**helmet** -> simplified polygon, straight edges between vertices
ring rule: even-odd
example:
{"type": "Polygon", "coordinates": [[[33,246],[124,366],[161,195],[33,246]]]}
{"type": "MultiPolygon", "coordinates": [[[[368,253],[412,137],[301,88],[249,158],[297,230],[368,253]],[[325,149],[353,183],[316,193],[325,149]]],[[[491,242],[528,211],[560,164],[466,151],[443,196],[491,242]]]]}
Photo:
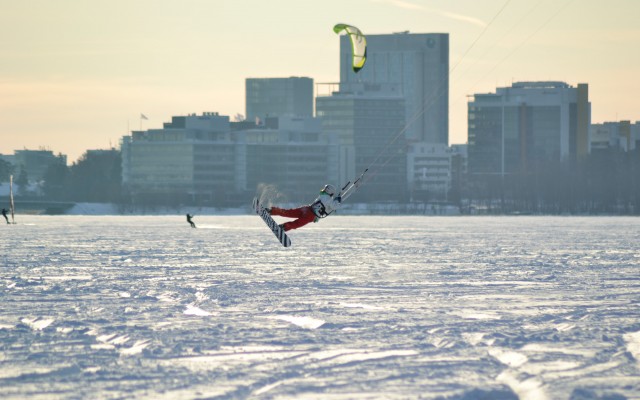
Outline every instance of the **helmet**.
{"type": "Polygon", "coordinates": [[[331,196],[332,196],[335,194],[336,190],[334,186],[330,184],[326,184],[322,190],[322,191],[331,196]]]}

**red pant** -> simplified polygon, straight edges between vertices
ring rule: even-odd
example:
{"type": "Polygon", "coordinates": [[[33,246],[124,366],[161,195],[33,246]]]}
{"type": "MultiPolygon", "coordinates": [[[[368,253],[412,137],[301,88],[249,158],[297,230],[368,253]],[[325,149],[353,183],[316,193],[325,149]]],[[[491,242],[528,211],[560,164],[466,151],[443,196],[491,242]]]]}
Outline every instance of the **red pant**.
{"type": "Polygon", "coordinates": [[[284,230],[287,231],[299,228],[315,220],[316,216],[313,212],[310,206],[303,206],[298,208],[292,209],[284,209],[276,207],[272,207],[270,214],[289,218],[298,218],[288,222],[283,225],[284,230]]]}

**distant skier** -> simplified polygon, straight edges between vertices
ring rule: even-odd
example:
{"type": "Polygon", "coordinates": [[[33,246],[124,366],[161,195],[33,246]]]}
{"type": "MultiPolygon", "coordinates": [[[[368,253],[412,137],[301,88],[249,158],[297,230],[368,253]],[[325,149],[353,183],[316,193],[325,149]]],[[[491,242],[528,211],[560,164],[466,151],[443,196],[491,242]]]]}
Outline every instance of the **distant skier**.
{"type": "Polygon", "coordinates": [[[193,216],[187,213],[186,216],[187,221],[191,226],[192,228],[196,228],[196,226],[194,222],[192,220],[193,216]]]}
{"type": "Polygon", "coordinates": [[[7,210],[4,208],[2,208],[2,214],[5,219],[7,224],[11,224],[10,223],[7,216],[7,210]]]}
{"type": "Polygon", "coordinates": [[[323,218],[329,215],[334,211],[341,206],[341,196],[335,196],[336,189],[333,185],[328,184],[324,186],[316,200],[311,204],[292,209],[285,209],[274,207],[268,209],[271,215],[297,219],[279,225],[286,231],[299,228],[309,223],[318,221],[318,219],[323,218]]]}

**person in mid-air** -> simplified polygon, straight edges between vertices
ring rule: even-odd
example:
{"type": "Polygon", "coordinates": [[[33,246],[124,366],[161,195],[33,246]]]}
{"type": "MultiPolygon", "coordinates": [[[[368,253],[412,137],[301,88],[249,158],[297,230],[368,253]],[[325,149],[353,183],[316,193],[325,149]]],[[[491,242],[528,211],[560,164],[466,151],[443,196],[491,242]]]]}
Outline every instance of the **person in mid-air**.
{"type": "Polygon", "coordinates": [[[186,216],[187,221],[191,226],[192,228],[196,228],[196,226],[194,222],[192,220],[193,216],[187,213],[186,216]]]}
{"type": "Polygon", "coordinates": [[[294,220],[279,225],[286,231],[299,228],[312,222],[316,222],[320,219],[329,215],[334,211],[341,206],[341,196],[335,196],[336,192],[334,185],[329,184],[324,186],[316,200],[311,204],[292,209],[284,209],[276,207],[272,207],[268,210],[272,216],[280,216],[290,218],[297,218],[294,220]]]}
{"type": "Polygon", "coordinates": [[[10,223],[7,216],[7,210],[4,208],[2,208],[2,214],[5,219],[7,224],[11,224],[10,223]]]}

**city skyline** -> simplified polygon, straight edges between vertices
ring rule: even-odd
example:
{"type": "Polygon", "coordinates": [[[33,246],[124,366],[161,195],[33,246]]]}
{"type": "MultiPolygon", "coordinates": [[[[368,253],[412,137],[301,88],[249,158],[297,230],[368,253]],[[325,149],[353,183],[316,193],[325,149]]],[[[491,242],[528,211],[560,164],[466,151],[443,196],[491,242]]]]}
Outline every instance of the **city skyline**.
{"type": "Polygon", "coordinates": [[[116,0],[108,3],[81,3],[63,0],[55,3],[44,1],[2,2],[0,68],[0,154],[11,154],[15,150],[45,148],[68,155],[71,163],[89,149],[117,146],[119,138],[133,130],[160,127],[173,116],[210,111],[233,117],[245,111],[245,78],[306,76],[318,83],[339,81],[339,39],[331,30],[334,23],[345,22],[358,26],[365,34],[388,34],[407,30],[413,33],[448,33],[450,37],[450,95],[449,132],[450,144],[467,142],[467,95],[487,93],[516,81],[550,80],[589,84],[593,123],[640,119],[640,103],[635,94],[640,88],[634,69],[640,58],[633,46],[640,41],[640,28],[636,27],[640,3],[629,0],[615,0],[606,4],[596,1],[503,1],[439,1],[361,0],[347,3],[331,1],[316,4],[283,0],[275,5],[257,1],[135,1],[116,0]]]}

